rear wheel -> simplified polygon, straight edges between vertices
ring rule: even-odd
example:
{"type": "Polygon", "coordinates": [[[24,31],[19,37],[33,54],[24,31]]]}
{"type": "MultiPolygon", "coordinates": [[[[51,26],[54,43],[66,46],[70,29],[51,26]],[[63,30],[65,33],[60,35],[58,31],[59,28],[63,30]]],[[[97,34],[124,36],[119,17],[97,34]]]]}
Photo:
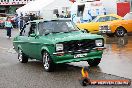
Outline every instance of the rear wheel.
{"type": "Polygon", "coordinates": [[[54,70],[54,64],[48,52],[44,51],[43,54],[43,62],[44,70],[48,72],[50,72],[54,70]]]}
{"type": "Polygon", "coordinates": [[[96,66],[100,63],[101,59],[102,58],[98,58],[94,59],[91,59],[87,61],[90,66],[96,66]]]}
{"type": "Polygon", "coordinates": [[[117,37],[123,37],[125,34],[126,33],[124,28],[122,27],[118,27],[115,32],[117,37]]]}
{"type": "Polygon", "coordinates": [[[18,60],[22,63],[27,63],[28,61],[28,57],[23,53],[21,49],[19,49],[18,56],[18,60]]]}

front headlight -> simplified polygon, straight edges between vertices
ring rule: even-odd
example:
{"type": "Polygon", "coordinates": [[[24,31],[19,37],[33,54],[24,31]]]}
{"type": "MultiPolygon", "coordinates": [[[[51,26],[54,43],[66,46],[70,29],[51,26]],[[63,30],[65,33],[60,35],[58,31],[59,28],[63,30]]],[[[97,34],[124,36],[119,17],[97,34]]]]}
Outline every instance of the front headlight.
{"type": "Polygon", "coordinates": [[[63,49],[63,44],[56,44],[56,51],[62,51],[63,49]]]}
{"type": "Polygon", "coordinates": [[[101,30],[103,27],[104,26],[99,26],[99,30],[101,30]]]}
{"type": "Polygon", "coordinates": [[[95,42],[96,46],[100,47],[103,46],[103,40],[101,39],[97,39],[99,40],[95,40],[95,42]]]}

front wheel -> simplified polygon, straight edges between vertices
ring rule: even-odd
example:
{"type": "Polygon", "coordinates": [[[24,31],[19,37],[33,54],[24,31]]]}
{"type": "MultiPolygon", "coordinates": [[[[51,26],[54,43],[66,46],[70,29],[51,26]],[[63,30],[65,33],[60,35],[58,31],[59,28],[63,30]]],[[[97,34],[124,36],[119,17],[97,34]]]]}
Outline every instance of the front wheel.
{"type": "Polygon", "coordinates": [[[43,62],[44,70],[48,72],[50,72],[54,70],[54,65],[52,60],[48,52],[45,51],[43,54],[43,62]]]}
{"type": "Polygon", "coordinates": [[[23,53],[21,49],[19,49],[18,56],[18,60],[22,63],[27,63],[28,61],[28,57],[23,53]]]}
{"type": "Polygon", "coordinates": [[[100,63],[101,59],[102,58],[98,58],[94,59],[91,59],[87,61],[90,66],[96,66],[100,63]]]}
{"type": "Polygon", "coordinates": [[[118,30],[115,31],[117,37],[123,37],[125,34],[126,33],[124,28],[120,27],[116,29],[118,30]]]}

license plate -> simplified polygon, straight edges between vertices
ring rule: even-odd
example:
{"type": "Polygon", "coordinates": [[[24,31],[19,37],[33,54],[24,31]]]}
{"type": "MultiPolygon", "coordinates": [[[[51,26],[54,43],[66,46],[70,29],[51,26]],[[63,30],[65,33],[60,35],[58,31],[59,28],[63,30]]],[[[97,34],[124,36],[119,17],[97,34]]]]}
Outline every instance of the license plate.
{"type": "Polygon", "coordinates": [[[104,33],[106,33],[106,30],[101,31],[104,33]]]}
{"type": "Polygon", "coordinates": [[[74,55],[74,58],[80,58],[88,56],[87,55],[87,53],[83,53],[85,54],[78,54],[74,55]]]}

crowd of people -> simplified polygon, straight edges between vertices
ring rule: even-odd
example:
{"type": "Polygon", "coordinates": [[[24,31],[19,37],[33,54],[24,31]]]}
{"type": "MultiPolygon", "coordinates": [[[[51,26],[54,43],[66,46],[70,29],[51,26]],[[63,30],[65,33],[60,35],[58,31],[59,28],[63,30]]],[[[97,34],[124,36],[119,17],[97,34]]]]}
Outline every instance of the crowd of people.
{"type": "MultiPolygon", "coordinates": [[[[20,16],[18,14],[14,14],[16,15],[12,18],[11,17],[7,17],[7,19],[5,23],[5,27],[7,31],[7,37],[10,38],[11,38],[11,30],[14,28],[18,28],[20,30],[23,28],[24,24],[25,24],[29,21],[37,20],[41,18],[40,17],[32,13],[27,14],[26,12],[24,15],[21,13],[20,16]]],[[[58,14],[58,10],[56,13],[56,15],[57,17],[62,18],[70,18],[70,14],[71,13],[67,12],[62,11],[62,14],[58,14]]]]}
{"type": "Polygon", "coordinates": [[[62,11],[60,15],[58,12],[55,13],[58,18],[70,18],[71,16],[69,11],[64,12],[66,11],[62,11]]]}
{"type": "Polygon", "coordinates": [[[27,14],[23,15],[22,12],[19,17],[18,14],[14,14],[16,15],[12,18],[11,17],[7,17],[7,20],[5,22],[5,27],[7,31],[7,37],[10,38],[11,38],[11,30],[14,28],[19,28],[21,30],[23,28],[24,24],[28,22],[29,21],[31,21],[39,19],[39,17],[34,14],[30,13],[31,14],[27,14]]]}
{"type": "Polygon", "coordinates": [[[14,18],[12,18],[13,22],[15,28],[20,28],[21,29],[24,25],[26,23],[29,21],[31,21],[39,19],[39,17],[34,14],[30,13],[31,14],[27,14],[27,13],[24,15],[21,13],[19,17],[18,14],[15,14],[14,18]]]}

